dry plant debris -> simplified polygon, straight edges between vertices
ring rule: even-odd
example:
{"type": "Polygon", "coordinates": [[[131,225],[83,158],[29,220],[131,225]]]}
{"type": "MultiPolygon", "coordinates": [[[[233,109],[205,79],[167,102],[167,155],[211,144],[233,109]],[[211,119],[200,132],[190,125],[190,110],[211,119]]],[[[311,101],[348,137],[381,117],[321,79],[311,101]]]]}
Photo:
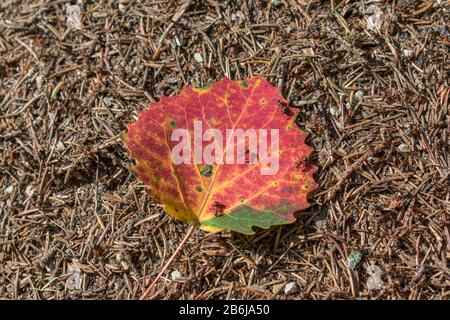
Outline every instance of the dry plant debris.
{"type": "Polygon", "coordinates": [[[164,215],[160,206],[147,196],[142,185],[128,173],[129,158],[119,139],[127,123],[136,120],[136,112],[161,95],[176,95],[185,84],[197,87],[226,76],[234,80],[261,75],[278,87],[293,106],[302,110],[298,123],[310,132],[308,143],[317,151],[312,159],[319,169],[316,179],[320,187],[311,197],[312,206],[297,217],[298,222],[249,237],[232,233],[206,234],[197,230],[172,266],[183,278],[161,280],[151,298],[165,299],[271,299],[448,299],[450,292],[449,250],[450,177],[449,122],[449,1],[316,1],[290,0],[276,1],[67,1],[4,1],[0,5],[0,297],[11,299],[136,299],[176,247],[187,226],[164,215]],[[364,257],[354,270],[347,267],[347,256],[356,249],[364,257]],[[286,297],[283,287],[298,288],[286,297]]]}

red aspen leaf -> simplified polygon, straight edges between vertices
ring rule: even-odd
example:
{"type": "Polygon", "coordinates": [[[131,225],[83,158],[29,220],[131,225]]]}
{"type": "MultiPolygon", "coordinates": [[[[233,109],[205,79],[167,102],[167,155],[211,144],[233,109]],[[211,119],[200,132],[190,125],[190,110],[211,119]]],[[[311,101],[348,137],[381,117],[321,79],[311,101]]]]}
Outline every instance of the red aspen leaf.
{"type": "Polygon", "coordinates": [[[307,164],[307,158],[313,149],[305,144],[305,134],[295,125],[294,116],[282,111],[278,103],[285,101],[281,96],[278,89],[261,77],[253,77],[243,81],[232,81],[226,78],[209,86],[201,88],[185,87],[179,95],[170,97],[162,96],[159,102],[151,104],[149,109],[139,113],[137,121],[128,126],[128,131],[124,138],[125,145],[136,162],[131,171],[147,185],[147,192],[156,200],[162,203],[166,212],[177,219],[197,224],[201,229],[212,232],[228,229],[245,234],[254,234],[253,227],[268,228],[275,225],[289,224],[295,221],[294,212],[308,207],[307,194],[318,186],[312,177],[317,167],[307,164]]]}

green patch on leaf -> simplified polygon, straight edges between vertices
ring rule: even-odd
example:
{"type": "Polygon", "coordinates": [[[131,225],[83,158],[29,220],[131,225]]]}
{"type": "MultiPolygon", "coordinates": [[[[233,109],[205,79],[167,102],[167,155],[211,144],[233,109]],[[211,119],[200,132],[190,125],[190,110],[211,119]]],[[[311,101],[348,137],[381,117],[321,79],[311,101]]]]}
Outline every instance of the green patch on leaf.
{"type": "Polygon", "coordinates": [[[248,88],[248,81],[246,80],[244,80],[240,82],[240,86],[243,88],[248,88]]]}
{"type": "Polygon", "coordinates": [[[273,226],[289,224],[296,220],[291,213],[292,211],[292,207],[288,205],[284,200],[276,209],[269,208],[263,211],[260,211],[245,205],[239,207],[231,213],[216,217],[202,222],[200,227],[212,227],[231,230],[248,235],[251,235],[255,233],[252,227],[259,227],[265,229],[267,229],[273,226]]]}
{"type": "Polygon", "coordinates": [[[201,175],[206,177],[210,177],[211,176],[213,172],[213,168],[212,165],[208,164],[206,164],[202,169],[200,172],[201,175]]]}

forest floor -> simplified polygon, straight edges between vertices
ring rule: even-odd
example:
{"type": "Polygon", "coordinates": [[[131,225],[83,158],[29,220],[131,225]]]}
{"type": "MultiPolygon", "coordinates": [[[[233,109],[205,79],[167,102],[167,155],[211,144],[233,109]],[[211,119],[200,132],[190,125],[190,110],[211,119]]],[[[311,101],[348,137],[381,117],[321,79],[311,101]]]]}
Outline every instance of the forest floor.
{"type": "Polygon", "coordinates": [[[293,108],[300,108],[299,124],[309,132],[308,144],[316,148],[312,160],[319,168],[316,179],[320,187],[311,195],[311,208],[298,214],[298,221],[291,225],[259,231],[255,237],[225,232],[210,234],[197,230],[149,297],[158,299],[449,299],[450,295],[450,156],[449,88],[450,1],[319,1],[287,0],[257,1],[66,1],[26,1],[2,0],[0,10],[0,299],[135,299],[140,296],[182,239],[189,225],[172,220],[145,192],[145,187],[128,172],[131,160],[119,139],[138,112],[163,95],[176,95],[184,85],[201,86],[225,76],[236,80],[259,74],[281,89],[293,108]]]}

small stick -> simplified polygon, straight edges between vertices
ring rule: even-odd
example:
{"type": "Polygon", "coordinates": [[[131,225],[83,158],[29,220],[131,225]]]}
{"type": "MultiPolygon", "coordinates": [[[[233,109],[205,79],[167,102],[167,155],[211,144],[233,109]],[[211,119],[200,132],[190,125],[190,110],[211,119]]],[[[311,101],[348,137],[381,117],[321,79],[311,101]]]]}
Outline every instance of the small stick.
{"type": "Polygon", "coordinates": [[[13,38],[21,45],[26,48],[29,52],[34,58],[37,61],[39,61],[39,59],[37,55],[30,46],[29,46],[18,38],[17,37],[13,38]]]}
{"type": "Polygon", "coordinates": [[[162,269],[150,285],[146,290],[139,300],[145,300],[147,296],[151,293],[152,289],[172,263],[175,258],[185,243],[190,237],[195,229],[196,225],[191,225],[183,239],[177,247],[176,249],[172,255],[166,263],[162,269]]]}
{"type": "Polygon", "coordinates": [[[350,167],[345,170],[341,178],[336,182],[334,186],[330,188],[327,194],[327,200],[333,200],[337,192],[338,191],[339,191],[343,184],[352,173],[363,165],[363,164],[367,159],[383,149],[386,144],[386,142],[382,142],[381,144],[370,150],[355,161],[350,167]]]}

